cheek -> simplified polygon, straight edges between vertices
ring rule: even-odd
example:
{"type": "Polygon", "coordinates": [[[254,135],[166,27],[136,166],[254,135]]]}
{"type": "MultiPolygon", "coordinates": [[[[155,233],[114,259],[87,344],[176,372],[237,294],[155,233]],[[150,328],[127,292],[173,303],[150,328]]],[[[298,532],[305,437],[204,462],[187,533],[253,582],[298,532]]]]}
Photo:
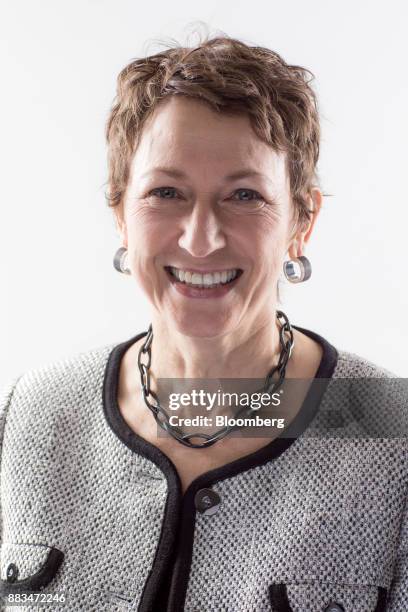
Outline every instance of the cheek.
{"type": "Polygon", "coordinates": [[[247,224],[245,235],[242,235],[242,244],[247,244],[246,248],[255,253],[258,259],[261,258],[268,262],[270,266],[277,265],[285,252],[286,242],[286,228],[283,224],[266,218],[262,223],[247,224]]]}
{"type": "Polygon", "coordinates": [[[174,230],[172,233],[172,224],[167,223],[163,223],[163,219],[156,214],[139,209],[136,213],[127,217],[128,239],[128,247],[130,266],[137,282],[144,290],[149,295],[161,286],[161,282],[158,282],[158,277],[162,266],[167,259],[170,253],[174,252],[174,230]]]}
{"type": "Polygon", "coordinates": [[[247,252],[252,260],[252,265],[254,269],[254,278],[258,279],[264,289],[270,286],[272,288],[279,278],[283,270],[283,263],[285,256],[285,237],[271,228],[271,231],[262,231],[251,236],[251,243],[246,243],[253,245],[253,249],[247,246],[247,252]]]}
{"type": "Polygon", "coordinates": [[[127,223],[129,250],[133,252],[141,252],[146,254],[156,252],[167,239],[168,233],[161,220],[156,216],[151,214],[151,212],[147,212],[145,208],[141,207],[128,215],[127,219],[127,223]]]}

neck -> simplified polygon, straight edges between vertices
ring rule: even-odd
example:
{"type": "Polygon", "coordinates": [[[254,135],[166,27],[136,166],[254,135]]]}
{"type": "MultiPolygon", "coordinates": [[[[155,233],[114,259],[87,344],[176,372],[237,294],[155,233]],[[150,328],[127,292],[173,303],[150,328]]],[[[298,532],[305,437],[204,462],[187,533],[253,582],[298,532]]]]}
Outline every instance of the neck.
{"type": "Polygon", "coordinates": [[[152,358],[150,370],[153,378],[263,378],[278,361],[281,350],[279,335],[279,324],[275,316],[266,321],[253,326],[245,331],[240,329],[233,333],[214,338],[190,337],[169,329],[161,320],[152,320],[153,338],[151,346],[152,358]]]}

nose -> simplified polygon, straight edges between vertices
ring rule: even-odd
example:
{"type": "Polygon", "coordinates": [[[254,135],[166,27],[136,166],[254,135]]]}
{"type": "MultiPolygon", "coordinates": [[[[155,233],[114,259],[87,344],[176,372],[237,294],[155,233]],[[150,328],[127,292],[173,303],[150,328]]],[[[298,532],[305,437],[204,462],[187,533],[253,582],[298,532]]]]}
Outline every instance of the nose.
{"type": "Polygon", "coordinates": [[[226,239],[216,212],[208,202],[200,201],[196,201],[190,212],[189,216],[184,219],[182,233],[179,238],[178,242],[179,246],[187,251],[194,257],[206,257],[215,251],[224,248],[226,244],[226,239]]]}

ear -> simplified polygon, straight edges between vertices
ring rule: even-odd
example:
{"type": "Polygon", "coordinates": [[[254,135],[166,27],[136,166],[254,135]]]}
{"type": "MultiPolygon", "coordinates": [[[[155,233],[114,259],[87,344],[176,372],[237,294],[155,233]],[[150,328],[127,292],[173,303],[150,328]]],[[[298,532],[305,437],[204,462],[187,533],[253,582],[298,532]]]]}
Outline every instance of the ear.
{"type": "Polygon", "coordinates": [[[121,203],[113,208],[113,210],[115,221],[116,229],[120,236],[120,239],[123,247],[128,248],[128,244],[127,227],[123,217],[122,207],[121,203]]]}
{"type": "Polygon", "coordinates": [[[322,204],[322,192],[316,187],[311,189],[311,193],[308,197],[308,208],[313,211],[310,221],[307,221],[302,227],[298,228],[296,232],[292,237],[291,241],[288,248],[288,252],[291,259],[299,257],[303,254],[305,247],[311,236],[317,217],[320,212],[322,204]]]}

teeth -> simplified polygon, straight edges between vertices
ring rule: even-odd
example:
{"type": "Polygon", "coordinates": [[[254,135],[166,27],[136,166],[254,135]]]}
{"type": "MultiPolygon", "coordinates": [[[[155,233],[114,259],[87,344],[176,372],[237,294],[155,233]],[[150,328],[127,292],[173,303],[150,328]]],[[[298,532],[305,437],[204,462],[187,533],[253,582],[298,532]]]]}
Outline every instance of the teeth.
{"type": "Polygon", "coordinates": [[[193,273],[172,267],[170,269],[173,276],[174,276],[180,281],[198,287],[212,287],[229,282],[237,276],[239,270],[227,270],[222,272],[199,274],[201,273],[193,273]]]}

